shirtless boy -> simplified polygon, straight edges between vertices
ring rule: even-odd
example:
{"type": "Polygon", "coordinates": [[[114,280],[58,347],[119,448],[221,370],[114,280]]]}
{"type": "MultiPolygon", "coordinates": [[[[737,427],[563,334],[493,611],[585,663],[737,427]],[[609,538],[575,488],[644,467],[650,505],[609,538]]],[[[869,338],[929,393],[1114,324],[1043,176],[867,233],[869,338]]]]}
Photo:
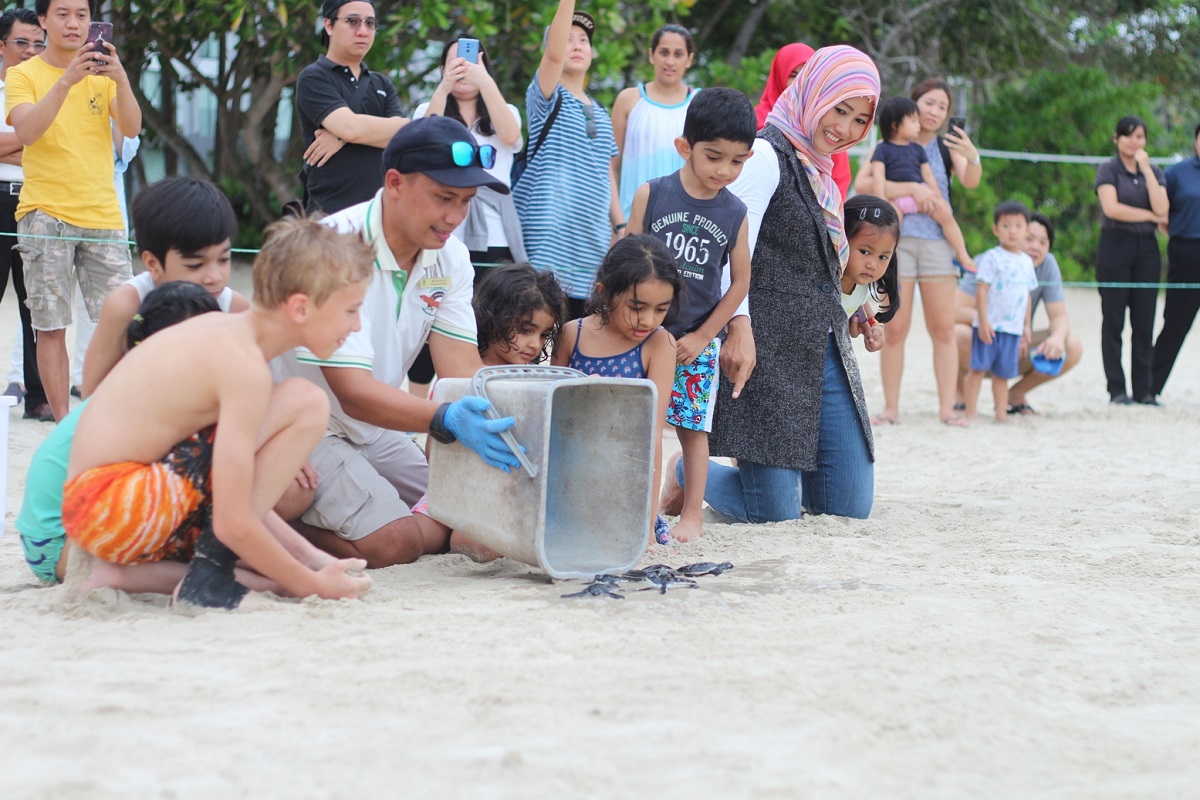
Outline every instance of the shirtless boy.
{"type": "Polygon", "coordinates": [[[274,224],[253,268],[253,306],[240,314],[205,314],[155,335],[125,356],[99,385],[79,421],[71,453],[63,502],[63,527],[73,543],[106,562],[125,564],[155,562],[167,558],[192,561],[176,595],[183,602],[230,609],[241,604],[249,590],[234,580],[233,567],[237,558],[293,596],[358,597],[369,588],[370,578],[349,572],[366,568],[358,558],[301,563],[296,534],[271,510],[323,434],[330,409],[324,393],[312,384],[293,379],[273,386],[268,360],[300,345],[327,359],[359,325],[359,313],[374,257],[362,241],[311,221],[293,219],[274,224]]]}

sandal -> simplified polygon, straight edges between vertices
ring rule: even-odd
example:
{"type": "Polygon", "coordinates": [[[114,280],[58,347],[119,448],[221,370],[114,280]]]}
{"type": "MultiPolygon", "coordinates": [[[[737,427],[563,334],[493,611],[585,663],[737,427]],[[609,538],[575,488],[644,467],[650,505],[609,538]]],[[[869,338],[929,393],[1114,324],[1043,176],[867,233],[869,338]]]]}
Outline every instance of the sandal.
{"type": "Polygon", "coordinates": [[[1026,403],[1008,405],[1007,413],[1010,415],[1039,415],[1037,411],[1030,405],[1026,403]]]}
{"type": "Polygon", "coordinates": [[[891,426],[900,424],[898,420],[881,414],[871,418],[870,422],[874,426],[880,427],[885,426],[891,426]]]}

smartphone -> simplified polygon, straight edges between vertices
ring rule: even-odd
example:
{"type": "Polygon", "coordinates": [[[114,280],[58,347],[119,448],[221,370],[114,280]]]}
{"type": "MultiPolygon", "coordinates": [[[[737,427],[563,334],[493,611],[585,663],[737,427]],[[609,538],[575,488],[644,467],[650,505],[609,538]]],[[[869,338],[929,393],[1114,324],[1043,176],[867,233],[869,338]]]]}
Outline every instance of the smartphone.
{"type": "Polygon", "coordinates": [[[949,116],[948,127],[948,132],[953,133],[955,128],[960,128],[966,133],[966,120],[964,116],[957,115],[949,116]]]}
{"type": "Polygon", "coordinates": [[[459,38],[457,45],[457,55],[469,62],[474,63],[478,63],[479,49],[479,40],[471,38],[459,38]]]}
{"type": "Polygon", "coordinates": [[[852,316],[851,318],[860,325],[864,325],[868,323],[868,314],[865,306],[860,306],[852,316]]]}
{"type": "Polygon", "coordinates": [[[90,46],[91,51],[100,53],[107,54],[107,50],[102,43],[107,42],[112,42],[113,26],[112,22],[90,22],[86,43],[90,46]]]}

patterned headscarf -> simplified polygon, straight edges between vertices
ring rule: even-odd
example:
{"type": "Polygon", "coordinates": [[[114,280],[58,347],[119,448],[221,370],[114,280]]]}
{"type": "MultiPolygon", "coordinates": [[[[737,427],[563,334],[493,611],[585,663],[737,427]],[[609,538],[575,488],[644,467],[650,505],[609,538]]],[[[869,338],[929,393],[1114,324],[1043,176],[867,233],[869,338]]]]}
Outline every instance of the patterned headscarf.
{"type": "Polygon", "coordinates": [[[852,47],[840,45],[820,49],[809,59],[791,86],[779,99],[767,119],[767,123],[779,129],[794,146],[818,201],[824,211],[827,229],[843,270],[848,260],[849,250],[842,217],[842,197],[832,177],[832,159],[815,148],[812,143],[819,122],[823,116],[840,103],[856,97],[866,97],[871,105],[868,123],[859,139],[843,143],[838,152],[846,151],[865,137],[873,122],[880,91],[880,79],[877,69],[869,57],[852,47]]]}

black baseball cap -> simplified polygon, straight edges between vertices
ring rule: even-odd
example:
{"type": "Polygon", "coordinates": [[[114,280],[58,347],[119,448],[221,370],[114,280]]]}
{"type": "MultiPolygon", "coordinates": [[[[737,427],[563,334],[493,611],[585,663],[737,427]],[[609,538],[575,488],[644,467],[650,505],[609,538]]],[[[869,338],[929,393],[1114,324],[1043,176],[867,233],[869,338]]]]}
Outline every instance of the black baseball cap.
{"type": "Polygon", "coordinates": [[[571,23],[582,28],[585,32],[591,44],[596,26],[595,20],[590,14],[580,11],[574,11],[572,18],[571,23]]]}
{"type": "Polygon", "coordinates": [[[485,186],[503,194],[509,193],[509,188],[481,167],[476,156],[468,166],[459,166],[455,163],[451,149],[455,142],[466,142],[475,147],[479,146],[470,131],[459,121],[443,116],[435,115],[414,120],[402,127],[393,137],[385,149],[382,158],[382,168],[384,173],[391,169],[407,174],[420,172],[438,183],[457,188],[465,188],[485,186]]]}
{"type": "Polygon", "coordinates": [[[321,19],[331,19],[336,17],[338,9],[351,2],[366,2],[374,7],[374,0],[323,0],[321,11],[321,19]]]}
{"type": "Polygon", "coordinates": [[[320,41],[323,46],[328,46],[329,42],[329,37],[324,28],[321,20],[330,19],[336,19],[338,10],[343,6],[351,2],[366,2],[374,8],[374,0],[323,0],[320,17],[318,21],[318,28],[320,36],[320,41]]]}

